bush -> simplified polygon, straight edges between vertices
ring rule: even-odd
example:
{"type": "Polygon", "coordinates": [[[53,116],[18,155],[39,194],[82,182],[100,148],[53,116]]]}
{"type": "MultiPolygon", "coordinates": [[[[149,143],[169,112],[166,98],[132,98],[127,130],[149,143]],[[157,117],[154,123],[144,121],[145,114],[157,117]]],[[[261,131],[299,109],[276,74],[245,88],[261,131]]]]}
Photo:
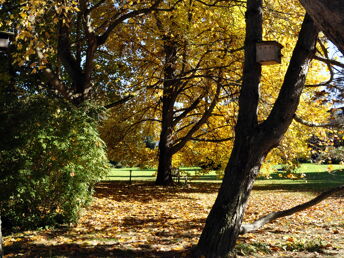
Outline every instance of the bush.
{"type": "Polygon", "coordinates": [[[344,162],[344,147],[342,146],[337,147],[329,146],[323,152],[319,154],[317,160],[319,163],[326,164],[340,164],[344,162]]]}
{"type": "Polygon", "coordinates": [[[108,163],[105,152],[105,145],[98,135],[96,120],[87,115],[95,109],[87,105],[78,109],[66,103],[38,96],[16,101],[15,105],[8,106],[1,111],[0,116],[1,121],[0,132],[2,136],[0,140],[0,210],[4,228],[9,229],[16,227],[22,229],[42,226],[76,222],[79,216],[81,208],[88,204],[90,200],[94,184],[108,172],[108,163]]]}

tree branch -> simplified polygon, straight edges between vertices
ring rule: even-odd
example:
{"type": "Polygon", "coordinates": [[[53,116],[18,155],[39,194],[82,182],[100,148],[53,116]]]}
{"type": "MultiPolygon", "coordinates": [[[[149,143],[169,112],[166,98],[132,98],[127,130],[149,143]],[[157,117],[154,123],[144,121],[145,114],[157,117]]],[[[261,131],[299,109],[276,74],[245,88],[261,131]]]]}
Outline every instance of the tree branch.
{"type": "Polygon", "coordinates": [[[324,123],[318,123],[307,121],[301,118],[295,114],[294,119],[297,122],[310,127],[316,127],[333,128],[342,128],[344,127],[344,123],[340,121],[336,120],[330,121],[332,122],[324,123]]]}
{"type": "Polygon", "coordinates": [[[86,10],[86,15],[90,14],[93,10],[97,8],[105,2],[107,0],[100,0],[99,2],[93,5],[93,6],[86,10]]]}
{"type": "Polygon", "coordinates": [[[329,39],[336,45],[344,56],[344,28],[343,24],[344,20],[343,12],[344,14],[344,9],[343,0],[322,1],[324,0],[300,0],[301,3],[305,8],[307,12],[312,18],[320,30],[322,30],[328,39],[329,39]]]}
{"type": "Polygon", "coordinates": [[[121,99],[109,104],[104,106],[107,109],[111,109],[109,108],[115,107],[117,106],[125,103],[134,97],[134,95],[129,95],[121,99]]]}
{"type": "Polygon", "coordinates": [[[283,84],[278,97],[268,117],[260,126],[264,132],[263,142],[268,142],[271,147],[272,148],[278,145],[281,138],[287,130],[295,115],[296,110],[299,104],[301,94],[303,90],[310,61],[314,55],[315,46],[318,34],[318,31],[309,15],[306,14],[300,31],[298,40],[295,47],[285,76],[283,84]]]}
{"type": "Polygon", "coordinates": [[[245,224],[241,225],[240,232],[240,234],[243,234],[257,230],[266,224],[279,218],[289,216],[295,213],[299,212],[315,205],[337,192],[344,190],[344,185],[343,185],[336,187],[322,193],[313,199],[309,201],[286,210],[274,212],[271,213],[258,219],[258,220],[251,224],[245,224]]]}
{"type": "Polygon", "coordinates": [[[156,9],[162,0],[156,0],[150,7],[132,11],[128,13],[124,14],[116,19],[110,24],[109,25],[105,32],[100,36],[98,38],[97,42],[98,46],[104,44],[109,36],[113,30],[117,26],[124,21],[130,18],[132,18],[142,14],[147,14],[151,12],[156,9]]]}
{"type": "Polygon", "coordinates": [[[58,40],[58,45],[57,47],[58,51],[58,55],[61,59],[63,64],[66,69],[66,70],[71,77],[73,82],[73,86],[77,88],[78,83],[81,79],[83,74],[82,69],[75,58],[72,53],[71,46],[70,37],[69,39],[70,34],[69,27],[65,24],[63,24],[61,20],[59,25],[58,40]]]}
{"type": "Polygon", "coordinates": [[[185,136],[181,139],[180,138],[180,142],[174,145],[171,149],[172,153],[176,153],[178,151],[183,147],[184,147],[186,143],[193,135],[207,120],[211,115],[218,101],[219,96],[221,91],[221,86],[219,81],[218,84],[214,98],[209,107],[204,113],[202,116],[194,125],[185,136]]]}
{"type": "Polygon", "coordinates": [[[178,124],[183,118],[185,118],[188,113],[192,111],[197,107],[201,100],[204,96],[204,94],[200,95],[188,108],[185,108],[185,109],[180,115],[176,116],[174,120],[172,122],[172,126],[174,126],[178,124]]]}
{"type": "Polygon", "coordinates": [[[315,59],[322,62],[332,65],[337,66],[343,68],[344,68],[344,63],[342,63],[332,59],[328,59],[315,55],[314,58],[315,59]]]}
{"type": "MultiPolygon", "coordinates": [[[[48,81],[55,89],[58,92],[67,100],[71,101],[73,97],[73,94],[67,90],[66,86],[64,85],[50,68],[44,68],[42,71],[44,76],[45,76],[48,81]]],[[[39,48],[36,48],[36,50],[37,56],[41,64],[44,57],[44,56],[42,52],[39,48]]]]}
{"type": "Polygon", "coordinates": [[[219,139],[213,139],[197,138],[191,137],[190,139],[194,141],[203,142],[210,142],[217,143],[221,142],[230,141],[234,139],[234,137],[231,137],[219,139]]]}

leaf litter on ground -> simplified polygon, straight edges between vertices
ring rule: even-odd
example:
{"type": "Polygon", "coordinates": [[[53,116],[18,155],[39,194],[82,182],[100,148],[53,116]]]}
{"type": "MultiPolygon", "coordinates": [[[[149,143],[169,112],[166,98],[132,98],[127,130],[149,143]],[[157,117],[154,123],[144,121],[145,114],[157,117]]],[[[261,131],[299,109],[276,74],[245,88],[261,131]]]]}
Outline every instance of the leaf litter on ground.
{"type": "MultiPolygon", "coordinates": [[[[85,209],[78,223],[73,227],[20,232],[4,237],[5,257],[25,257],[44,256],[75,257],[79,256],[96,257],[186,257],[191,255],[192,248],[196,245],[203,228],[207,216],[216,197],[219,184],[213,183],[198,183],[166,187],[158,187],[149,182],[137,182],[130,184],[123,182],[108,181],[99,183],[96,188],[94,199],[90,207],[85,209]]],[[[308,209],[288,217],[282,218],[266,225],[255,233],[249,233],[239,237],[236,248],[239,256],[273,256],[318,257],[325,256],[344,257],[344,205],[343,194],[338,194],[308,209]]],[[[244,222],[249,223],[270,212],[289,208],[313,198],[317,193],[303,191],[299,192],[284,190],[254,190],[250,198],[244,222]]]]}

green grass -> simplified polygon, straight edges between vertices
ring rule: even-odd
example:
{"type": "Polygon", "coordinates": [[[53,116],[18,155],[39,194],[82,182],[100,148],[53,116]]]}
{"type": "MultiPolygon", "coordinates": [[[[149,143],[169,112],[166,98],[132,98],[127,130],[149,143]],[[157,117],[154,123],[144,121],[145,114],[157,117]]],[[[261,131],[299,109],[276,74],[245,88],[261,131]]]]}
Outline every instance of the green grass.
{"type": "MultiPolygon", "coordinates": [[[[129,181],[130,173],[131,170],[131,175],[132,181],[143,180],[148,180],[153,181],[155,180],[157,169],[142,169],[135,167],[131,168],[113,168],[110,173],[105,180],[125,181],[129,181]]],[[[210,171],[205,174],[201,172],[199,167],[181,167],[180,169],[181,175],[186,175],[191,178],[192,181],[206,181],[219,182],[222,180],[218,176],[215,171],[210,171]]]]}
{"type": "MultiPolygon", "coordinates": [[[[324,172],[328,172],[328,168],[332,166],[332,170],[340,170],[344,169],[344,165],[336,164],[321,164],[307,163],[303,163],[296,171],[296,173],[309,173],[324,172]]],[[[278,166],[276,167],[281,168],[281,164],[280,166],[278,166]]]]}
{"type": "Polygon", "coordinates": [[[115,168],[111,170],[106,179],[108,180],[123,181],[129,181],[130,173],[131,170],[132,181],[144,180],[154,180],[154,178],[156,174],[156,170],[154,169],[142,169],[135,167],[131,167],[133,168],[115,168]]]}
{"type": "MultiPolygon", "coordinates": [[[[344,184],[344,165],[330,165],[308,164],[303,164],[296,170],[295,175],[305,174],[305,177],[301,179],[290,179],[285,177],[286,175],[285,171],[282,171],[282,166],[276,166],[277,172],[270,173],[270,178],[260,177],[256,180],[255,189],[288,190],[303,190],[322,191],[338,185],[344,184]]],[[[125,168],[116,169],[114,168],[105,180],[125,181],[129,181],[130,171],[132,176],[131,181],[137,181],[142,180],[155,181],[156,169],[125,168]]],[[[183,174],[187,173],[192,182],[221,182],[221,180],[218,176],[215,171],[211,171],[205,174],[201,174],[198,167],[188,167],[186,168],[180,168],[183,174]]]]}
{"type": "MultiPolygon", "coordinates": [[[[293,179],[285,178],[286,174],[282,171],[275,172],[271,174],[269,179],[261,177],[256,181],[255,185],[255,189],[287,190],[308,191],[310,190],[315,191],[323,191],[330,188],[340,185],[344,184],[344,165],[330,165],[308,164],[302,164],[295,172],[296,177],[298,175],[304,174],[304,178],[300,179],[293,179]]],[[[281,166],[277,166],[277,168],[281,169],[281,166]]]]}

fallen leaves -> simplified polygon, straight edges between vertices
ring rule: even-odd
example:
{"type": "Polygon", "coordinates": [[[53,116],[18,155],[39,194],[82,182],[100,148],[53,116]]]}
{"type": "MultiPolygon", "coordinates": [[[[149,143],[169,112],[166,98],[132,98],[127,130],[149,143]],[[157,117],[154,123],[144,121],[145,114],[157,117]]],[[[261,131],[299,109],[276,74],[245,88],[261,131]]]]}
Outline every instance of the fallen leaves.
{"type": "MultiPolygon", "coordinates": [[[[63,256],[79,255],[91,257],[111,256],[116,257],[174,257],[189,256],[191,248],[196,245],[204,224],[207,215],[216,197],[219,184],[193,184],[189,187],[176,186],[167,188],[157,187],[150,183],[137,183],[130,185],[123,182],[102,182],[97,187],[94,200],[89,208],[85,210],[76,227],[51,230],[31,231],[24,232],[5,237],[4,244],[6,257],[21,256],[63,256]]],[[[308,249],[317,248],[328,254],[343,255],[340,250],[344,250],[344,242],[343,199],[339,196],[335,196],[309,209],[266,225],[264,228],[255,233],[249,233],[239,238],[238,247],[244,247],[242,254],[261,255],[265,252],[270,252],[274,256],[290,255],[298,252],[300,256],[307,256],[308,249]]],[[[263,215],[273,211],[289,208],[295,205],[311,199],[314,195],[308,192],[297,192],[261,190],[254,191],[250,199],[245,221],[251,222],[263,215]]]]}

